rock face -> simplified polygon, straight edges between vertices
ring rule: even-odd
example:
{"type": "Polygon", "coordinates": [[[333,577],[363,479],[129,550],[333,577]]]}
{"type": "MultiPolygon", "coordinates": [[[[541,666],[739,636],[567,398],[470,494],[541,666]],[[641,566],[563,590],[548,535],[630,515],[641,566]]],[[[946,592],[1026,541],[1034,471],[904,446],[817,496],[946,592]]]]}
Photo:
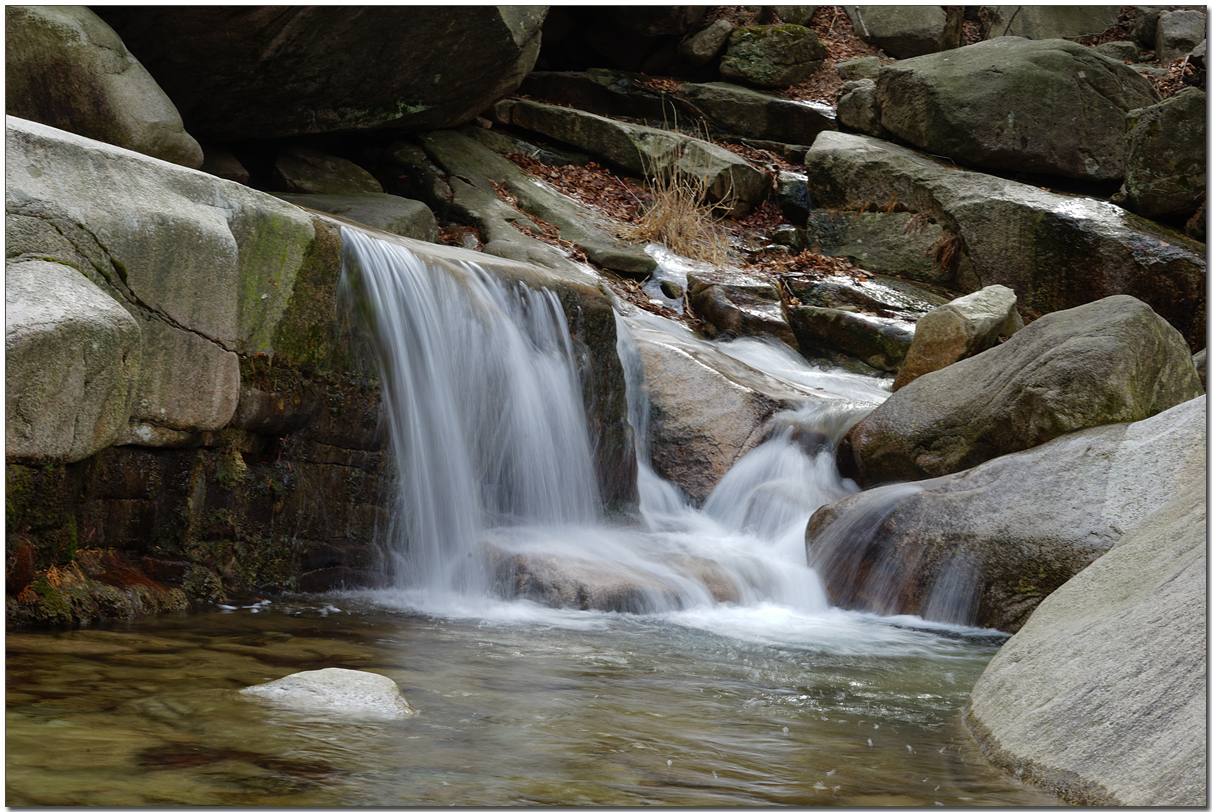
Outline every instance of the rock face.
{"type": "Polygon", "coordinates": [[[974,166],[1050,174],[1095,181],[1123,178],[1124,167],[1122,136],[1127,112],[1161,100],[1148,81],[1127,66],[1076,44],[1058,40],[1033,41],[1015,37],[1000,37],[952,51],[905,60],[881,69],[876,90],[883,126],[906,142],[974,166]]]}
{"type": "Polygon", "coordinates": [[[734,30],[729,39],[726,52],[720,66],[720,73],[725,79],[767,88],[786,88],[803,81],[821,67],[827,55],[825,49],[813,31],[800,25],[787,24],[772,26],[753,26],[734,30]]]}
{"type": "Polygon", "coordinates": [[[184,131],[178,110],[140,63],[127,51],[118,35],[93,12],[84,7],[10,6],[6,8],[6,113],[192,168],[201,167],[204,153],[196,141],[184,131]]]}
{"type": "Polygon", "coordinates": [[[1202,41],[1206,39],[1206,14],[1196,9],[1169,10],[1157,19],[1155,47],[1158,61],[1165,64],[1189,54],[1202,41]]]}
{"type": "Polygon", "coordinates": [[[306,147],[295,146],[286,150],[277,157],[274,166],[274,178],[282,190],[291,193],[330,195],[383,193],[383,188],[370,173],[347,160],[326,154],[306,147]]]}
{"type": "Polygon", "coordinates": [[[220,141],[390,127],[417,130],[461,125],[518,87],[537,59],[546,7],[281,7],[222,7],[100,8],[100,15],[116,30],[175,102],[192,133],[220,141]],[[374,53],[374,60],[350,58],[353,53],[374,53]]]}
{"type": "Polygon", "coordinates": [[[1206,692],[1207,669],[1206,476],[1180,490],[1110,551],[1047,598],[1023,628],[1001,648],[974,686],[965,715],[966,723],[990,761],[1024,780],[1043,786],[1069,803],[1166,807],[1207,805],[1206,692]]]}
{"type": "Polygon", "coordinates": [[[432,211],[423,203],[394,195],[366,193],[353,195],[311,194],[281,194],[275,196],[289,203],[342,217],[373,228],[406,237],[436,243],[438,236],[438,226],[432,211]]]}
{"type": "Polygon", "coordinates": [[[243,696],[263,698],[276,705],[303,712],[332,713],[386,720],[404,719],[416,715],[416,711],[403,696],[397,684],[386,676],[343,668],[326,668],[313,671],[300,672],[262,685],[251,686],[240,691],[243,696]]]}
{"type": "Polygon", "coordinates": [[[1105,202],[1050,193],[1034,187],[975,172],[959,172],[911,150],[863,136],[824,131],[805,157],[805,168],[813,180],[813,197],[817,206],[838,209],[900,205],[944,227],[947,233],[936,244],[934,253],[939,279],[952,278],[950,286],[969,293],[993,283],[1014,289],[1024,314],[1058,311],[1116,294],[1129,294],[1147,303],[1181,332],[1193,351],[1203,347],[1206,340],[1206,266],[1204,246],[1105,202]]]}
{"type": "Polygon", "coordinates": [[[1022,320],[1015,309],[1016,297],[1013,291],[999,284],[957,299],[930,312],[918,320],[911,345],[892,387],[895,391],[921,376],[993,347],[1000,336],[1010,337],[1022,327],[1022,320]]]}
{"type": "Polygon", "coordinates": [[[1119,7],[1113,6],[1083,6],[1052,5],[1048,6],[983,6],[978,10],[982,35],[986,39],[1010,36],[1036,40],[1057,39],[1073,39],[1101,32],[1116,23],[1119,7]]]}
{"type": "Polygon", "coordinates": [[[864,39],[899,60],[956,48],[961,44],[963,13],[959,7],[924,6],[859,6],[847,7],[847,13],[856,29],[864,39]]]}
{"type": "Polygon", "coordinates": [[[1026,451],[999,457],[967,471],[916,483],[881,486],[828,504],[813,515],[807,533],[809,555],[836,606],[889,614],[918,613],[929,619],[1017,631],[1045,597],[1134,532],[1154,511],[1164,508],[1174,494],[1203,477],[1206,464],[1206,397],[1201,396],[1147,419],[1077,431],[1026,451]]]}
{"type": "Polygon", "coordinates": [[[1206,195],[1206,110],[1206,93],[1195,88],[1188,88],[1155,105],[1132,111],[1127,118],[1126,150],[1124,185],[1114,200],[1143,216],[1153,218],[1194,212],[1206,195]]]}
{"type": "Polygon", "coordinates": [[[1067,432],[1103,424],[1141,420],[1203,393],[1192,360],[1178,333],[1141,302],[1126,296],[1114,296],[1091,304],[1041,317],[1000,346],[918,378],[898,391],[852,429],[838,448],[838,464],[843,474],[865,484],[919,480],[964,470],[1000,455],[1031,448],[1067,432]]]}

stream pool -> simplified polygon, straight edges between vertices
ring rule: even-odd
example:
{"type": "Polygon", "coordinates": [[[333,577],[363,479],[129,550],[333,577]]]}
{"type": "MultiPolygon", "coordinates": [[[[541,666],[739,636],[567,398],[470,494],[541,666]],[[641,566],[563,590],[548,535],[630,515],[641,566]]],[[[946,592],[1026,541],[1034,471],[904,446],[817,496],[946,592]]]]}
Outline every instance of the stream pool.
{"type": "Polygon", "coordinates": [[[834,610],[812,615],[773,605],[710,608],[647,616],[546,609],[525,601],[476,606],[464,616],[418,613],[403,592],[333,595],[328,602],[266,604],[54,633],[7,634],[6,805],[238,806],[775,805],[925,806],[1054,805],[1056,801],[985,765],[963,731],[958,712],[1000,639],[979,630],[834,610]],[[395,679],[419,715],[393,723],[273,709],[238,696],[235,690],[299,671],[336,666],[373,671],[395,679]]]}

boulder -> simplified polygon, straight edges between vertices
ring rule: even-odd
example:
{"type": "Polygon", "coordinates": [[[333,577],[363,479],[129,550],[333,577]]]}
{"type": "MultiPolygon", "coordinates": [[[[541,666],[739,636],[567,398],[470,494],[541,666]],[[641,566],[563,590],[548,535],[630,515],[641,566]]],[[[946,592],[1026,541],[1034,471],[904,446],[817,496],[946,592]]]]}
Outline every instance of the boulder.
{"type": "Polygon", "coordinates": [[[845,83],[840,93],[837,103],[837,115],[839,123],[852,130],[879,138],[890,138],[890,133],[882,126],[879,106],[876,96],[876,85],[874,79],[861,79],[845,83]]]}
{"type": "Polygon", "coordinates": [[[939,262],[936,257],[939,245],[947,238],[948,233],[945,227],[925,216],[908,212],[867,212],[859,213],[822,209],[818,209],[808,217],[805,229],[805,239],[813,249],[830,256],[845,257],[861,268],[930,284],[947,285],[954,283],[955,268],[939,262]]]}
{"type": "Polygon", "coordinates": [[[382,720],[394,720],[412,717],[417,713],[404,697],[395,681],[385,676],[345,668],[325,668],[288,675],[263,685],[250,686],[239,691],[242,696],[260,698],[293,711],[352,716],[382,720]]]}
{"type": "Polygon", "coordinates": [[[820,358],[823,350],[835,350],[855,357],[877,370],[895,371],[905,357],[913,338],[913,326],[902,320],[858,312],[854,310],[803,305],[787,307],[787,317],[801,353],[810,358],[820,358]]]}
{"type": "Polygon", "coordinates": [[[497,105],[497,114],[505,122],[555,138],[638,173],[651,174],[671,170],[703,186],[710,202],[718,203],[736,214],[744,214],[759,205],[769,191],[769,180],[766,175],[730,151],[709,142],[660,129],[621,122],[576,110],[524,100],[519,100],[497,105]]]}
{"type": "Polygon", "coordinates": [[[708,26],[683,40],[678,47],[678,54],[690,65],[696,67],[704,65],[708,63],[722,52],[734,27],[728,20],[721,19],[715,21],[708,26]]]}
{"type": "Polygon", "coordinates": [[[797,348],[796,340],[783,314],[782,298],[778,286],[766,277],[737,271],[693,272],[687,275],[687,292],[688,300],[695,313],[718,331],[744,336],[769,334],[792,347],[797,348]]]}
{"type": "Polygon", "coordinates": [[[273,171],[274,182],[280,190],[292,193],[323,195],[382,194],[383,188],[370,173],[350,161],[302,146],[293,146],[277,156],[273,171]]]}
{"type": "Polygon", "coordinates": [[[804,81],[821,67],[827,55],[826,50],[812,30],[800,25],[786,24],[782,25],[742,27],[734,30],[729,39],[727,49],[720,66],[720,74],[724,79],[767,88],[786,88],[804,81]]]}
{"type": "MultiPolygon", "coordinates": [[[[72,268],[108,294],[108,304],[118,303],[137,323],[142,347],[137,382],[129,413],[132,428],[153,426],[178,432],[212,430],[227,424],[237,406],[239,383],[238,354],[273,352],[273,335],[291,298],[295,278],[313,242],[314,229],[308,216],[295,207],[240,185],[45,126],[10,117],[7,121],[6,229],[8,258],[50,260],[72,268]]],[[[114,354],[107,362],[121,378],[122,355],[114,354]]]]}
{"type": "Polygon", "coordinates": [[[1207,386],[1206,377],[1206,359],[1207,353],[1206,348],[1201,350],[1193,355],[1193,360],[1202,385],[1206,391],[1207,386]]]}
{"type": "Polygon", "coordinates": [[[1170,10],[1159,16],[1156,26],[1155,57],[1158,62],[1164,65],[1190,54],[1206,37],[1206,14],[1202,11],[1191,9],[1170,10]]]}
{"type": "Polygon", "coordinates": [[[806,535],[810,562],[820,575],[832,602],[841,607],[888,614],[919,614],[930,620],[1018,631],[1045,598],[1108,551],[1124,543],[1186,487],[1204,480],[1206,463],[1206,397],[1201,396],[1147,419],[1080,430],[1029,450],[996,458],[966,471],[916,483],[887,485],[848,496],[820,508],[811,518],[806,535]]]}
{"type": "Polygon", "coordinates": [[[896,317],[907,322],[914,322],[933,310],[947,303],[948,299],[922,286],[908,280],[877,274],[865,274],[851,275],[843,273],[825,277],[813,274],[786,273],[779,277],[779,282],[798,303],[812,306],[858,310],[887,317],[896,317]]]}
{"type": "Polygon", "coordinates": [[[1066,39],[1075,40],[1082,37],[1103,32],[1117,22],[1120,7],[1108,5],[1097,6],[1042,5],[1038,6],[982,6],[979,11],[980,25],[983,40],[1011,36],[1036,40],[1055,39],[1066,39]]]}
{"type": "Polygon", "coordinates": [[[1110,41],[1101,43],[1092,47],[1096,52],[1116,60],[1131,63],[1140,62],[1141,54],[1140,48],[1132,41],[1110,41]]]}
{"type": "Polygon", "coordinates": [[[874,81],[877,77],[882,64],[878,56],[866,56],[840,62],[836,66],[839,78],[848,81],[856,81],[862,79],[869,79],[874,81]]]}
{"type": "Polygon", "coordinates": [[[278,194],[278,198],[292,204],[338,216],[374,228],[414,239],[437,243],[439,237],[437,221],[429,207],[419,201],[388,194],[363,193],[359,194],[278,194]]]}
{"type": "Polygon", "coordinates": [[[862,484],[919,480],[964,470],[1001,455],[1034,447],[1067,432],[1104,424],[1142,420],[1203,393],[1191,357],[1178,332],[1143,303],[1129,296],[1114,296],[1083,306],[1046,315],[1019,331],[1006,343],[923,376],[899,390],[853,428],[838,447],[839,470],[862,484]]]}
{"type": "Polygon", "coordinates": [[[1000,285],[994,285],[955,300],[932,311],[917,321],[913,341],[893,384],[894,392],[921,376],[982,352],[997,344],[999,337],[1010,337],[1024,325],[1015,307],[1017,298],[1012,290],[1000,285]]]}
{"type": "Polygon", "coordinates": [[[818,7],[816,6],[775,6],[771,8],[781,22],[805,26],[808,26],[818,7]]]}
{"type": "Polygon", "coordinates": [[[638,346],[651,404],[649,440],[654,471],[683,490],[700,505],[737,460],[759,444],[765,437],[764,425],[770,416],[816,396],[815,392],[769,376],[727,356],[689,332],[665,331],[637,321],[629,325],[638,346]]]}
{"type": "Polygon", "coordinates": [[[1060,40],[1033,41],[1017,37],[1000,37],[955,50],[908,59],[882,68],[875,88],[883,126],[910,144],[973,166],[1058,175],[1094,182],[1123,178],[1124,167],[1122,136],[1127,112],[1161,100],[1149,82],[1128,66],[1076,44],[1060,40]]]}
{"type": "Polygon", "coordinates": [[[1204,246],[1107,202],[1051,193],[1035,187],[976,172],[963,172],[908,149],[856,134],[825,132],[818,137],[805,159],[805,169],[812,178],[815,206],[836,209],[903,207],[945,227],[947,238],[935,247],[940,266],[955,274],[949,286],[968,293],[990,284],[1000,284],[1015,290],[1025,316],[1069,308],[1115,294],[1129,294],[1144,301],[1183,333],[1192,351],[1203,347],[1206,339],[1206,266],[1204,246]]]}
{"type": "Polygon", "coordinates": [[[461,125],[516,89],[537,60],[546,7],[503,6],[451,7],[441,6],[283,7],[279,6],[211,7],[164,6],[151,8],[107,6],[96,10],[119,34],[175,102],[192,133],[219,142],[323,132],[392,128],[422,130],[461,125]],[[374,54],[374,59],[352,58],[356,54],[374,54]]]}
{"type": "Polygon", "coordinates": [[[726,135],[804,145],[811,144],[821,131],[837,129],[836,113],[828,106],[818,103],[787,99],[771,93],[724,82],[700,83],[684,83],[676,92],[677,97],[688,100],[705,116],[712,135],[726,135]]]}
{"type": "Polygon", "coordinates": [[[136,58],[129,53],[114,30],[86,7],[56,6],[10,6],[5,9],[6,22],[5,75],[6,113],[192,168],[201,167],[204,153],[196,141],[185,131],[178,110],[136,58]]]}
{"type": "Polygon", "coordinates": [[[6,262],[5,298],[6,422],[6,456],[31,461],[59,460],[72,463],[113,443],[127,426],[140,370],[141,348],[139,325],[131,315],[81,273],[68,265],[36,259],[6,262]]]}
{"type": "Polygon", "coordinates": [[[1114,201],[1145,217],[1155,218],[1193,213],[1206,196],[1207,94],[1195,88],[1188,88],[1155,105],[1132,111],[1127,118],[1126,146],[1124,184],[1114,201]]]}
{"type": "Polygon", "coordinates": [[[963,719],[988,760],[1020,779],[1043,787],[1070,804],[1157,807],[1207,807],[1207,629],[1206,476],[1172,492],[1172,499],[1126,535],[1111,550],[1050,595],[1015,636],[1000,649],[974,685],[963,719]]]}
{"type": "Polygon", "coordinates": [[[904,59],[957,48],[962,44],[963,9],[957,6],[897,5],[855,6],[844,7],[855,28],[864,39],[896,59],[904,59]]]}
{"type": "Polygon", "coordinates": [[[201,167],[201,171],[245,185],[250,185],[250,175],[248,171],[234,154],[226,150],[211,147],[205,151],[205,158],[201,167]]]}

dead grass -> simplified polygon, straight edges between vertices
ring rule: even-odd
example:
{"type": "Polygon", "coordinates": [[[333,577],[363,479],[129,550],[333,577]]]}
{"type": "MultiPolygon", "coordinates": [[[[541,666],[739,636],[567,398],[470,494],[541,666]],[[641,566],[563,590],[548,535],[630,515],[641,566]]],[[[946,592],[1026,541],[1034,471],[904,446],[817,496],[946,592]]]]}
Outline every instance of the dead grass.
{"type": "Polygon", "coordinates": [[[672,169],[656,172],[649,177],[652,200],[634,223],[628,224],[619,229],[619,237],[632,242],[659,242],[680,256],[718,266],[727,264],[729,257],[728,242],[723,230],[715,221],[712,208],[706,201],[706,183],[701,179],[672,169]]]}

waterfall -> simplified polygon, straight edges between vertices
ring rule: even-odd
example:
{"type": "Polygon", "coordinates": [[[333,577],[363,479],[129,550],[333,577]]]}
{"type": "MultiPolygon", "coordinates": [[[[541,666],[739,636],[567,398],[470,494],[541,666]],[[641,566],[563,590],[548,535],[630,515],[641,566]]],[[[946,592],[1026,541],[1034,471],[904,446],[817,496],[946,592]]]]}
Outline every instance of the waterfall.
{"type": "Polygon", "coordinates": [[[808,564],[804,536],[809,517],[819,506],[858,490],[837,474],[832,450],[850,425],[887,395],[886,385],[843,373],[823,373],[784,346],[743,339],[718,348],[764,373],[796,381],[802,390],[822,392],[768,422],[769,437],[723,477],[700,511],[679,489],[653,472],[648,451],[648,401],[640,350],[625,318],[616,313],[617,347],[627,387],[628,418],[636,437],[640,527],[609,524],[603,514],[574,350],[562,308],[552,292],[496,279],[476,263],[421,258],[402,245],[343,228],[347,274],[365,308],[379,355],[384,399],[397,471],[398,490],[388,542],[399,588],[453,596],[449,603],[522,598],[548,606],[635,612],[674,612],[695,607],[776,605],[816,614],[829,608],[821,582],[808,564]]]}

